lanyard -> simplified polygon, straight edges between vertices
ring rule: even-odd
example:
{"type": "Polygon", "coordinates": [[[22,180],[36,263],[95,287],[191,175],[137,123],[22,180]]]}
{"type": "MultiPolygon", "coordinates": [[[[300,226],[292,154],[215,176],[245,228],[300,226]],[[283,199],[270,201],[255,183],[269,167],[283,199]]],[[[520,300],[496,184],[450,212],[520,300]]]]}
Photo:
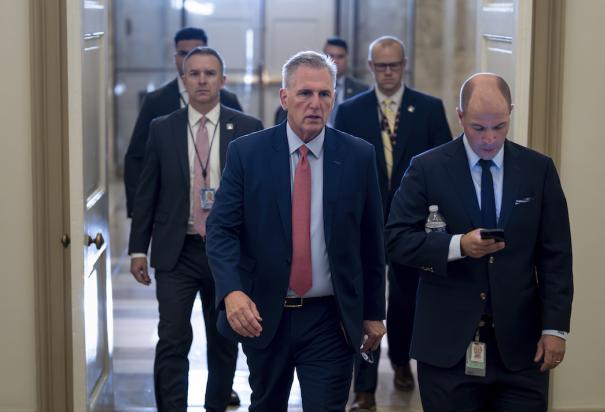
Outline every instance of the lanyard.
{"type": "MultiPolygon", "coordinates": [[[[198,151],[196,143],[193,134],[192,128],[190,123],[188,119],[187,123],[189,131],[189,134],[191,138],[196,155],[196,157],[201,167],[202,171],[202,177],[206,180],[210,159],[212,147],[216,136],[216,132],[219,126],[219,122],[215,125],[211,140],[210,140],[207,158],[206,160],[206,164],[203,163],[198,151]]],[[[202,127],[201,123],[199,127],[202,127]]],[[[204,126],[205,128],[205,123],[204,126]]]]}

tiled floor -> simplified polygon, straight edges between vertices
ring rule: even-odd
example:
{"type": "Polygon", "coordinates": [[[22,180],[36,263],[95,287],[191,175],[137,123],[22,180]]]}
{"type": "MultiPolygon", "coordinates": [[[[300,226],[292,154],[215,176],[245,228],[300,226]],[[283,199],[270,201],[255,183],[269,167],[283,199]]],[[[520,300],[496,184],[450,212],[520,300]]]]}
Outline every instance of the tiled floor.
{"type": "MultiPolygon", "coordinates": [[[[157,339],[156,329],[158,316],[155,295],[155,282],[148,287],[137,284],[129,273],[129,259],[127,255],[127,240],[130,223],[126,218],[123,193],[123,187],[119,181],[115,181],[110,186],[111,206],[111,235],[114,318],[113,386],[114,392],[114,412],[155,412],[152,374],[154,350],[157,339]]],[[[194,332],[194,339],[190,353],[189,412],[203,412],[204,390],[207,376],[204,326],[199,298],[194,308],[192,320],[194,332]]],[[[387,357],[386,340],[384,341],[379,373],[379,386],[377,392],[378,411],[421,411],[418,391],[403,393],[395,390],[392,384],[393,374],[387,357]]],[[[248,371],[244,354],[240,351],[234,383],[234,388],[241,398],[242,406],[231,410],[238,411],[246,411],[249,405],[250,391],[248,384],[248,371]]],[[[299,386],[295,380],[290,396],[289,411],[302,411],[299,386]]]]}

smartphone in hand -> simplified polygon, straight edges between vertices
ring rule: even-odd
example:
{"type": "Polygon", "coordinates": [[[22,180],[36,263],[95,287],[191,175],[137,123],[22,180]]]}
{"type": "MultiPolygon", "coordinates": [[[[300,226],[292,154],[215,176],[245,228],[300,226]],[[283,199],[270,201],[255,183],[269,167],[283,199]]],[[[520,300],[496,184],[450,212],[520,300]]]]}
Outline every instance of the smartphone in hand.
{"type": "Polygon", "coordinates": [[[499,228],[495,229],[481,229],[480,232],[481,239],[493,239],[497,242],[504,242],[505,240],[504,230],[499,228]]]}

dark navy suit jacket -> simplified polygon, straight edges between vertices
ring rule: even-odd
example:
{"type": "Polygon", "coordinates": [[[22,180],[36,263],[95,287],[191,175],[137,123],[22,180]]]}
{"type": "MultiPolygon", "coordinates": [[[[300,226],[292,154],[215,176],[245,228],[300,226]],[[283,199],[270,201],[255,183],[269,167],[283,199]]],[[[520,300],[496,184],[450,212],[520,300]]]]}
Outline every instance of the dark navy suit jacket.
{"type": "Polygon", "coordinates": [[[452,367],[462,359],[484,310],[484,293],[491,293],[491,303],[499,352],[505,366],[514,371],[532,365],[542,329],[569,331],[573,289],[571,241],[567,205],[554,164],[550,158],[509,141],[504,143],[504,169],[502,203],[498,226],[505,230],[506,248],[482,259],[464,258],[451,262],[447,261],[450,240],[453,234],[464,234],[481,226],[481,215],[463,143],[461,138],[415,157],[404,177],[393,201],[386,229],[388,259],[422,269],[418,291],[411,354],[417,360],[440,367],[452,367]],[[447,224],[447,233],[425,233],[424,225],[429,205],[437,205],[447,224]]]}
{"type": "MultiPolygon", "coordinates": [[[[286,133],[286,122],[275,127],[233,141],[229,146],[226,165],[214,207],[207,221],[207,252],[216,287],[217,307],[224,309],[223,298],[233,291],[240,290],[246,293],[255,303],[263,320],[261,337],[245,339],[230,328],[223,309],[219,317],[218,326],[220,332],[230,338],[258,348],[266,347],[271,341],[278,327],[289,282],[289,274],[292,253],[290,157],[286,133]]],[[[323,207],[326,245],[333,287],[341,321],[352,349],[357,351],[361,343],[363,320],[382,320],[385,316],[385,273],[382,208],[380,202],[373,147],[362,140],[326,127],[324,146],[323,207]]]]}
{"type": "MultiPolygon", "coordinates": [[[[128,217],[132,217],[135,196],[139,178],[143,168],[143,164],[145,149],[149,134],[150,125],[153,119],[167,115],[181,108],[180,103],[180,95],[176,78],[156,90],[147,94],[144,99],[141,109],[137,118],[127,152],[125,156],[124,169],[124,179],[126,192],[127,210],[128,217]]],[[[225,89],[221,89],[220,94],[220,100],[222,105],[235,110],[242,111],[242,108],[235,94],[225,89]]]]}
{"type": "Polygon", "coordinates": [[[379,181],[384,209],[385,219],[388,215],[389,205],[403,175],[412,157],[418,154],[451,140],[452,136],[447,121],[443,105],[440,99],[421,93],[406,86],[399,108],[399,126],[397,132],[397,142],[394,148],[393,157],[394,161],[392,175],[389,182],[387,171],[382,140],[381,127],[378,115],[378,102],[374,88],[343,102],[338,108],[335,120],[335,128],[350,134],[360,137],[374,145],[377,158],[379,181]]]}
{"type": "MultiPolygon", "coordinates": [[[[188,108],[183,108],[171,114],[152,121],[144,162],[134,203],[129,244],[129,253],[146,253],[152,237],[151,266],[161,271],[172,270],[176,264],[185,239],[190,211],[190,178],[187,134],[188,108]]],[[[220,165],[224,166],[228,143],[235,138],[263,129],[260,120],[221,105],[219,120],[220,128],[220,165]]]]}

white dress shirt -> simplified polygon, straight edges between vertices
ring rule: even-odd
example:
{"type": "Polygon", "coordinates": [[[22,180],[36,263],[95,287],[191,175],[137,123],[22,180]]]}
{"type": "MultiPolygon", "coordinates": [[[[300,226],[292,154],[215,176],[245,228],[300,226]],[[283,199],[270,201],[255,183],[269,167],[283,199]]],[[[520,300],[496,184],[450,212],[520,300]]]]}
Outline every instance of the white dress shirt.
{"type": "MultiPolygon", "coordinates": [[[[208,159],[202,158],[203,163],[208,169],[208,187],[218,189],[221,177],[220,160],[220,129],[219,125],[220,111],[220,104],[218,104],[206,114],[206,126],[209,141],[208,143],[210,150],[209,166],[206,166],[208,159]]],[[[195,175],[194,170],[195,162],[199,162],[195,149],[195,140],[200,124],[202,115],[190,105],[188,107],[188,119],[190,130],[188,126],[188,154],[190,177],[190,212],[187,230],[187,234],[196,234],[198,233],[194,226],[194,221],[193,210],[195,197],[200,195],[194,192],[194,179],[195,175]]]]}

